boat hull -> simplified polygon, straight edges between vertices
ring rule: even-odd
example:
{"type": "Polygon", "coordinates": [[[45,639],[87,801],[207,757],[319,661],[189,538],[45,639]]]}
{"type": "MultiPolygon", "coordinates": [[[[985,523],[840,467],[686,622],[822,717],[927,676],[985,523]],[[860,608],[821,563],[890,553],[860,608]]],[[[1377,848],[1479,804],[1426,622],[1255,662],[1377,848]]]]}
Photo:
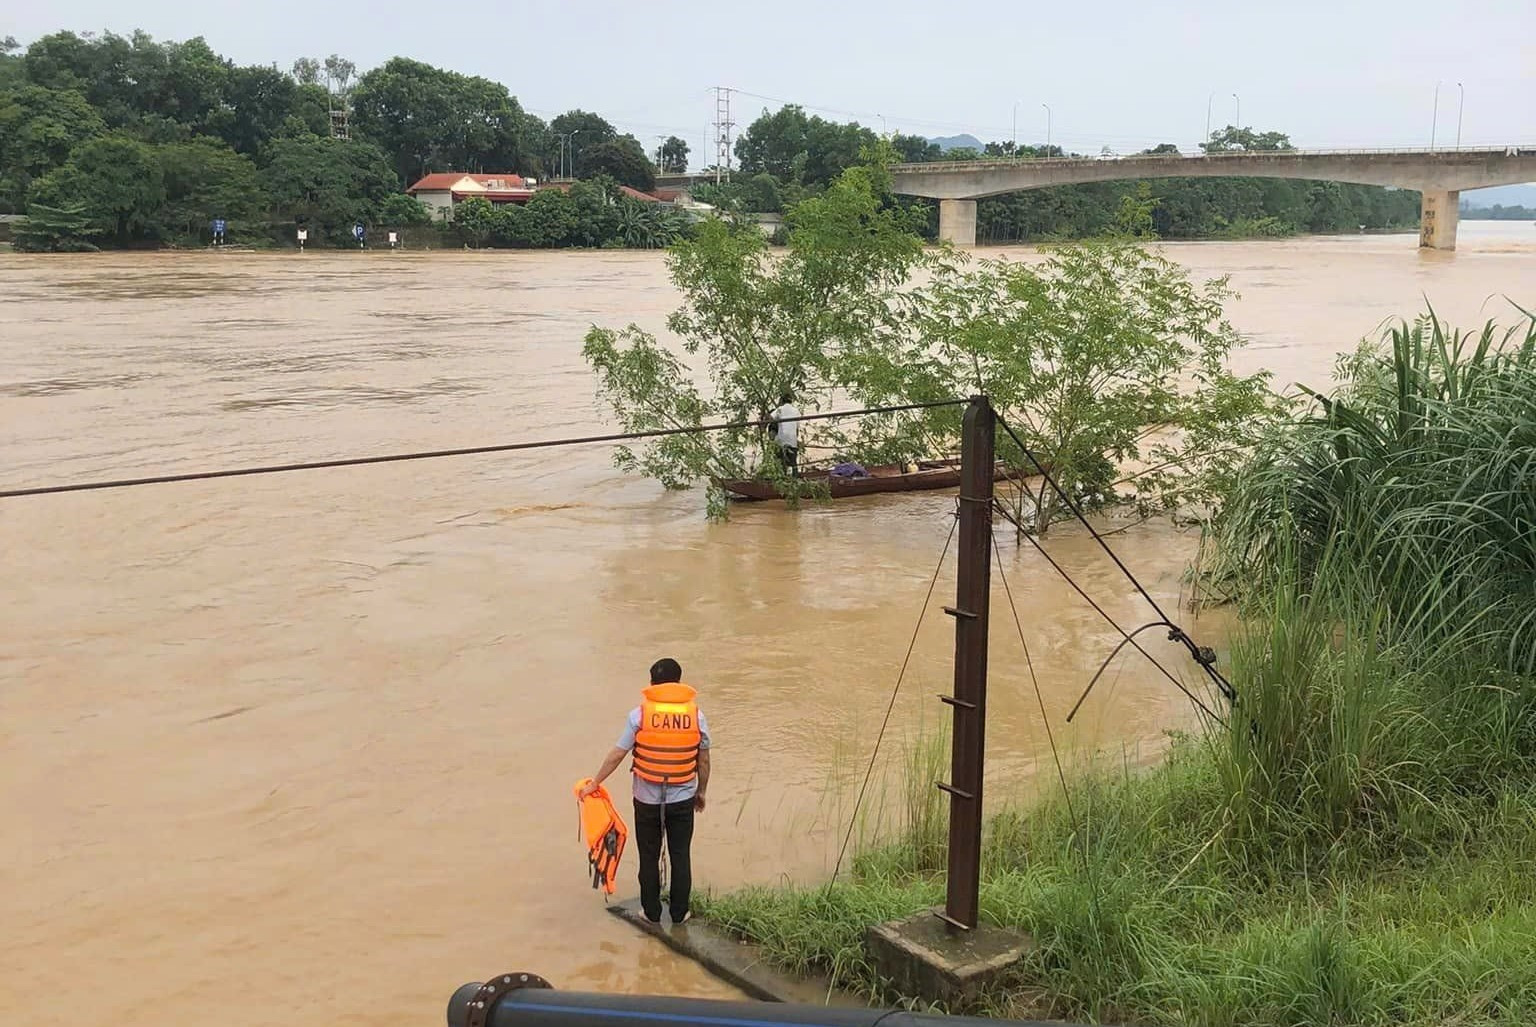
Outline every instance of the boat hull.
{"type": "MultiPolygon", "coordinates": [[[[959,460],[919,461],[917,472],[908,472],[899,464],[871,466],[869,477],[855,478],[832,477],[825,471],[808,472],[800,477],[802,481],[827,484],[831,499],[852,498],[877,494],[936,490],[955,487],[961,483],[959,460]]],[[[720,480],[719,484],[733,501],[746,502],[768,501],[782,498],[773,482],[764,480],[720,480]]],[[[1008,475],[1002,462],[995,466],[994,480],[1000,480],[1008,475]]]]}

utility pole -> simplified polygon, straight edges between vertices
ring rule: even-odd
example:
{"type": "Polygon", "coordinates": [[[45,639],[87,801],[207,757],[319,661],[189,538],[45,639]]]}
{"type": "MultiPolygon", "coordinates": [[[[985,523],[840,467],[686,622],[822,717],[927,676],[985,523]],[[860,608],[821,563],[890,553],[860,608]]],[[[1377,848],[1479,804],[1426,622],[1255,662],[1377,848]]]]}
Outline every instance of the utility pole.
{"type": "Polygon", "coordinates": [[[1042,102],[1041,106],[1045,109],[1047,116],[1046,151],[1044,155],[1048,158],[1052,156],[1051,147],[1051,142],[1052,130],[1051,126],[1052,118],[1052,112],[1050,106],[1042,102]]]}
{"type": "Polygon", "coordinates": [[[1432,115],[1432,121],[1430,147],[1431,152],[1435,149],[1435,144],[1438,115],[1438,96],[1442,82],[1437,81],[1435,88],[1432,115]]]}
{"type": "Polygon", "coordinates": [[[1456,139],[1456,148],[1459,149],[1461,145],[1462,122],[1462,118],[1464,111],[1464,105],[1465,93],[1463,83],[1458,82],[1459,97],[1456,139]]]}
{"type": "Polygon", "coordinates": [[[957,590],[956,605],[945,609],[955,620],[954,695],[940,698],[953,709],[951,782],[937,785],[950,796],[946,905],[942,918],[954,929],[972,931],[979,923],[979,882],[982,828],[988,638],[995,455],[995,414],[986,396],[973,396],[964,414],[961,445],[961,484],[959,500],[957,590]]]}
{"type": "Polygon", "coordinates": [[[574,171],[574,157],[572,141],[575,135],[581,133],[579,128],[563,134],[559,134],[561,141],[560,153],[561,177],[563,179],[570,177],[570,172],[574,171]]]}
{"type": "Polygon", "coordinates": [[[735,123],[731,120],[730,95],[734,90],[729,87],[719,87],[715,88],[717,104],[717,115],[715,124],[716,150],[716,184],[720,183],[723,175],[728,181],[731,157],[731,133],[735,123]]]}

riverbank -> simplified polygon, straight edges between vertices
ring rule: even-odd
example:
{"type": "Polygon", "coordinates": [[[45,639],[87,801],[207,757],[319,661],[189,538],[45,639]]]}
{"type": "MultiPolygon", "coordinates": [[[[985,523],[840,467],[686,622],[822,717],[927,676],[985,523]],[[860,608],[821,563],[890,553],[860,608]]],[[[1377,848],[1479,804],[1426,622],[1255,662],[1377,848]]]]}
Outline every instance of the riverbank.
{"type": "MultiPolygon", "coordinates": [[[[1229,673],[1239,698],[1226,720],[1183,738],[1151,773],[1095,762],[1077,766],[1043,805],[998,813],[987,826],[981,893],[983,919],[1029,933],[1036,946],[987,1007],[1010,1015],[1216,1027],[1287,1027],[1299,1023],[1413,1025],[1530,1023],[1536,1012],[1536,730],[1536,541],[1530,536],[1529,467],[1536,454],[1536,327],[1528,316],[1507,338],[1496,329],[1461,337],[1432,324],[1393,332],[1390,349],[1348,361],[1331,421],[1299,416],[1271,437],[1235,482],[1217,526],[1217,567],[1242,584],[1247,616],[1233,643],[1229,673]]],[[[864,929],[941,902],[945,829],[933,762],[910,761],[901,787],[912,800],[897,834],[859,856],[848,881],[828,887],[752,888],[711,900],[705,915],[754,942],[787,968],[833,973],[843,985],[877,995],[883,990],[863,952],[864,929]]]]}
{"type": "MultiPolygon", "coordinates": [[[[702,690],[717,746],[716,775],[694,844],[694,880],[719,890],[828,876],[848,820],[825,784],[861,772],[953,516],[953,495],[905,495],[801,508],[754,504],[711,526],[697,497],[616,472],[606,448],[577,449],[14,500],[5,506],[11,577],[0,603],[12,640],[0,665],[0,802],[26,825],[0,899],[0,963],[33,968],[0,992],[0,1022],[65,1027],[75,1010],[57,1002],[87,965],[125,1027],[194,1021],[231,991],[259,980],[263,1000],[242,1011],[250,1027],[318,1027],[354,1016],[358,993],[410,1023],[438,1022],[446,992],[463,980],[523,968],[571,990],[725,997],[736,993],[605,913],[571,829],[571,786],[611,744],[651,660],[673,654],[702,690]],[[557,698],[519,705],[516,696],[542,687],[557,698]]],[[[9,487],[603,433],[579,343],[590,324],[633,319],[662,338],[676,301],[661,253],[572,251],[349,253],[112,253],[0,257],[0,335],[9,487]]],[[[1428,293],[1440,311],[1469,323],[1491,293],[1520,294],[1534,265],[1525,225],[1516,238],[1464,231],[1457,253],[1420,253],[1412,236],[1163,245],[1198,278],[1232,275],[1231,320],[1251,338],[1241,370],[1272,369],[1278,385],[1326,380],[1339,348],[1428,293]]],[[[1034,551],[1004,542],[1004,558],[1026,628],[1050,640],[1035,663],[1048,712],[1057,724],[1117,638],[1034,551]]],[[[1073,752],[1155,753],[1167,728],[1191,726],[1186,702],[1144,663],[1114,668],[1058,743],[1073,752]]],[[[1026,801],[1055,787],[1030,679],[1016,648],[997,656],[988,722],[992,799],[1026,801]]],[[[893,714],[890,741],[936,721],[951,677],[952,621],[931,608],[893,714]]],[[[1166,609],[1178,606],[1195,539],[1155,520],[1114,536],[1117,550],[1166,609]]],[[[1052,532],[1057,558],[1124,623],[1144,609],[1084,534],[1052,532]]],[[[1223,633],[1204,615],[1191,627],[1203,641],[1223,633]]],[[[998,255],[1039,260],[1025,247],[998,255]]]]}
{"type": "MultiPolygon", "coordinates": [[[[1536,1009],[1536,888],[1530,854],[1536,850],[1536,807],[1527,788],[1512,787],[1441,808],[1439,822],[1417,850],[1375,860],[1350,846],[1297,862],[1234,849],[1221,763],[1210,750],[1211,740],[1186,740],[1158,769],[1140,776],[1105,768],[1068,777],[1073,810],[1058,798],[1038,808],[1001,814],[988,823],[981,894],[983,919],[1029,933],[1035,945],[1004,991],[987,997],[982,1008],[1000,1015],[1108,1022],[1218,1025],[1528,1023],[1536,1009]]],[[[777,964],[796,972],[830,973],[840,986],[889,999],[873,976],[862,945],[866,927],[943,903],[943,878],[930,845],[910,837],[861,855],[848,882],[827,887],[748,889],[710,900],[707,918],[759,944],[777,964]]]]}

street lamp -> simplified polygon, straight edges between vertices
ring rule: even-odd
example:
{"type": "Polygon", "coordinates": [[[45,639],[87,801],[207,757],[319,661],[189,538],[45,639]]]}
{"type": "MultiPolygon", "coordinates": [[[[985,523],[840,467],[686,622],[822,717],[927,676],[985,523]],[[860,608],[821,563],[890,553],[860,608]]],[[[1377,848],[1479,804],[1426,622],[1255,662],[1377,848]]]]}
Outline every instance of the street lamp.
{"type": "Polygon", "coordinates": [[[1231,94],[1235,102],[1235,113],[1236,123],[1235,128],[1241,131],[1242,126],[1240,96],[1235,92],[1231,94]]]}
{"type": "Polygon", "coordinates": [[[1430,146],[1431,151],[1435,150],[1435,145],[1438,111],[1438,96],[1442,82],[1437,81],[1434,93],[1434,101],[1432,115],[1432,122],[1430,146]]]}
{"type": "Polygon", "coordinates": [[[1050,106],[1042,102],[1041,106],[1045,109],[1047,116],[1046,156],[1048,159],[1051,155],[1052,117],[1052,112],[1050,106]]]}
{"type": "Polygon", "coordinates": [[[1017,155],[1017,109],[1020,101],[1014,100],[1012,108],[1012,117],[1010,139],[1010,149],[1013,155],[1017,155]]]}
{"type": "Polygon", "coordinates": [[[1206,117],[1205,140],[1208,149],[1211,138],[1211,130],[1212,108],[1214,97],[1214,91],[1208,95],[1208,100],[1206,117]]]}
{"type": "Polygon", "coordinates": [[[1456,139],[1456,148],[1459,149],[1461,145],[1462,116],[1464,111],[1464,103],[1465,95],[1463,83],[1457,82],[1459,93],[1458,115],[1456,139]]]}
{"type": "Polygon", "coordinates": [[[579,133],[580,128],[566,133],[559,134],[562,141],[560,152],[561,178],[569,177],[568,171],[574,171],[574,157],[571,145],[572,138],[579,133]],[[569,167],[567,160],[569,154],[569,167]]]}

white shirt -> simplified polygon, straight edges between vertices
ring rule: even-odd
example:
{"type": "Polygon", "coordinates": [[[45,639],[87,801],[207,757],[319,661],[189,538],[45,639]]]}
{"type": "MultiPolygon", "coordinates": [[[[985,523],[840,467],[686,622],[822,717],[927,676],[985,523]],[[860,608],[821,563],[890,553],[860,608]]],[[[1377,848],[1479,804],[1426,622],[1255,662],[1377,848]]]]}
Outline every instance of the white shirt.
{"type": "Polygon", "coordinates": [[[792,403],[785,403],[773,412],[772,418],[778,422],[776,441],[778,445],[793,448],[798,448],[798,431],[800,422],[796,419],[801,416],[800,412],[792,403]]]}

